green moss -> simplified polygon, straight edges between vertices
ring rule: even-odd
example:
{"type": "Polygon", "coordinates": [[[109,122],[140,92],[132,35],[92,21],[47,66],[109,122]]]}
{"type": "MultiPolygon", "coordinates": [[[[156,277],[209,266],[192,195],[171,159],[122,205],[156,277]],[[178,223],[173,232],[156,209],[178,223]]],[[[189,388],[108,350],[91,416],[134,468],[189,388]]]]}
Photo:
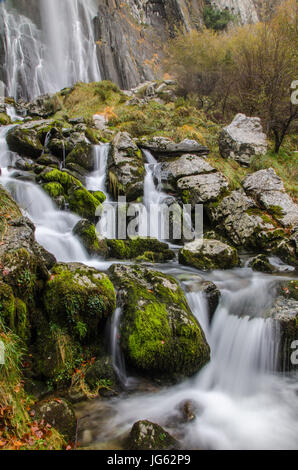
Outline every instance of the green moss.
{"type": "Polygon", "coordinates": [[[6,324],[10,329],[14,330],[15,322],[15,313],[16,301],[13,292],[12,288],[8,285],[0,281],[0,320],[2,324],[6,324]]]}
{"type": "Polygon", "coordinates": [[[103,192],[99,191],[95,191],[91,193],[93,194],[92,195],[101,203],[102,203],[106,200],[106,196],[103,192]]]}
{"type": "MultiPolygon", "coordinates": [[[[296,299],[294,300],[298,301],[298,281],[296,280],[291,280],[293,281],[289,281],[282,283],[281,293],[284,297],[289,298],[296,299]]],[[[298,317],[296,321],[298,322],[298,317]]],[[[297,323],[297,327],[298,329],[298,325],[297,323]]]]}
{"type": "Polygon", "coordinates": [[[229,248],[223,250],[216,256],[212,253],[212,249],[210,254],[200,250],[194,251],[189,250],[186,248],[180,249],[178,257],[180,263],[187,266],[191,266],[197,269],[205,271],[216,269],[231,269],[235,267],[239,266],[239,257],[237,251],[234,247],[229,246],[229,248]]]}
{"type": "Polygon", "coordinates": [[[47,183],[42,186],[43,188],[48,194],[52,199],[54,199],[60,196],[64,195],[64,191],[63,186],[59,183],[51,182],[53,183],[47,183]]]}
{"type": "Polygon", "coordinates": [[[7,114],[3,113],[0,113],[0,125],[9,125],[11,123],[11,119],[10,118],[7,114]]]}
{"type": "Polygon", "coordinates": [[[90,221],[86,220],[81,220],[75,227],[73,231],[75,235],[77,235],[90,255],[96,255],[106,257],[108,254],[108,248],[106,240],[100,239],[100,235],[96,232],[96,228],[90,221]]]}
{"type": "Polygon", "coordinates": [[[97,337],[102,320],[113,312],[115,308],[115,292],[112,284],[106,275],[95,270],[81,265],[58,265],[53,269],[52,279],[47,283],[44,299],[45,309],[51,321],[63,327],[66,327],[69,332],[77,336],[80,329],[77,323],[85,323],[87,327],[86,338],[88,339],[97,337]]]}
{"type": "Polygon", "coordinates": [[[0,185],[0,243],[3,240],[10,221],[18,218],[22,215],[20,210],[18,206],[9,193],[0,185]]]}
{"type": "Polygon", "coordinates": [[[85,134],[87,138],[92,144],[97,145],[99,144],[99,140],[100,136],[99,133],[96,129],[88,127],[85,132],[85,134]]]}
{"type": "Polygon", "coordinates": [[[127,359],[135,367],[150,374],[172,374],[172,379],[175,374],[190,375],[199,369],[209,359],[209,349],[201,329],[191,313],[183,292],[174,278],[151,270],[135,266],[120,268],[116,266],[111,267],[112,278],[120,288],[120,292],[125,292],[121,330],[121,343],[127,359]],[[119,278],[119,269],[123,269],[123,272],[119,278]]]}
{"type": "Polygon", "coordinates": [[[23,341],[27,343],[30,339],[31,333],[30,328],[29,315],[28,310],[26,305],[22,300],[18,299],[16,299],[15,312],[15,326],[14,330],[15,332],[23,341]]]}
{"type": "Polygon", "coordinates": [[[99,208],[100,204],[99,200],[95,197],[88,191],[84,188],[76,189],[69,194],[68,201],[70,210],[78,214],[82,217],[87,219],[94,220],[96,216],[96,212],[99,208]]]}
{"type": "Polygon", "coordinates": [[[135,259],[154,262],[164,262],[173,259],[175,256],[174,252],[168,249],[168,245],[155,239],[138,237],[126,240],[115,240],[109,239],[106,241],[109,248],[110,257],[118,259],[135,259]]]}
{"type": "Polygon", "coordinates": [[[272,205],[270,206],[269,206],[268,210],[272,216],[278,219],[283,217],[284,216],[284,212],[282,208],[280,206],[272,205]]]}

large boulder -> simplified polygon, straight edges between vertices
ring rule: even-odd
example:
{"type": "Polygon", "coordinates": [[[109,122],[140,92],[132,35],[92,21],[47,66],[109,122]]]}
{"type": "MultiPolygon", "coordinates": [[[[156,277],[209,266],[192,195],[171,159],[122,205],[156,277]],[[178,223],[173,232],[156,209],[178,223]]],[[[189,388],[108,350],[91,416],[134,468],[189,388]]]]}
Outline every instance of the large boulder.
{"type": "Polygon", "coordinates": [[[97,233],[96,228],[89,220],[85,219],[81,219],[75,226],[73,230],[74,235],[78,236],[89,254],[92,256],[100,256],[107,257],[109,251],[108,246],[105,240],[100,237],[100,234],[97,233]]]}
{"type": "Polygon", "coordinates": [[[6,137],[7,143],[10,150],[22,156],[26,156],[31,158],[36,159],[41,156],[43,150],[43,146],[39,139],[36,129],[34,127],[33,123],[28,123],[21,126],[14,127],[7,133],[6,137]]]}
{"type": "Polygon", "coordinates": [[[269,243],[277,242],[283,240],[285,236],[285,232],[277,227],[273,219],[264,212],[260,210],[253,199],[247,196],[243,190],[239,189],[232,192],[218,201],[214,203],[209,204],[207,208],[208,215],[216,230],[222,233],[231,240],[234,245],[250,249],[254,249],[260,247],[265,249],[269,248],[269,243]]]}
{"type": "Polygon", "coordinates": [[[282,180],[277,175],[273,168],[261,170],[247,176],[243,182],[243,186],[248,195],[249,195],[256,199],[258,203],[276,219],[280,223],[284,226],[294,226],[298,225],[298,205],[294,203],[290,196],[286,192],[282,180]]]}
{"type": "Polygon", "coordinates": [[[107,275],[94,269],[78,263],[70,264],[58,264],[53,268],[51,277],[46,286],[43,297],[45,311],[50,321],[67,329],[71,335],[81,339],[96,339],[103,325],[103,320],[112,314],[116,306],[115,290],[107,275]]]}
{"type": "Polygon", "coordinates": [[[146,238],[138,237],[126,240],[120,240],[108,239],[106,242],[109,248],[109,257],[117,259],[138,259],[139,261],[160,262],[165,262],[175,258],[175,253],[169,249],[167,243],[160,242],[159,240],[151,238],[146,238]]]}
{"type": "Polygon", "coordinates": [[[128,449],[133,450],[176,450],[179,446],[178,441],[174,438],[166,431],[160,426],[147,420],[142,420],[135,423],[132,428],[129,436],[127,445],[128,449]]]}
{"type": "Polygon", "coordinates": [[[181,195],[183,202],[187,204],[191,204],[193,207],[197,204],[207,203],[218,200],[228,190],[228,182],[222,174],[218,172],[213,172],[211,173],[201,174],[182,178],[178,180],[177,185],[178,191],[181,195]]]}
{"type": "Polygon", "coordinates": [[[219,139],[219,144],[220,152],[223,158],[230,158],[245,166],[249,166],[251,158],[255,155],[266,154],[268,147],[266,136],[263,132],[260,118],[255,117],[249,118],[243,114],[237,114],[231,124],[225,127],[220,134],[219,139]]]}
{"type": "Polygon", "coordinates": [[[30,102],[26,105],[27,113],[32,116],[35,116],[44,118],[52,115],[61,110],[61,105],[57,96],[53,95],[46,94],[41,96],[40,96],[30,102]]]}
{"type": "Polygon", "coordinates": [[[67,441],[74,442],[76,437],[77,422],[74,410],[71,404],[64,399],[60,398],[49,398],[35,404],[32,408],[32,410],[38,420],[44,420],[45,424],[48,424],[53,427],[62,434],[67,441]]]}
{"type": "Polygon", "coordinates": [[[176,189],[177,183],[178,180],[184,177],[215,172],[216,172],[216,169],[206,162],[204,158],[197,156],[198,155],[185,154],[178,158],[173,161],[167,162],[163,162],[155,166],[154,176],[158,181],[164,188],[169,190],[176,189]]]}
{"type": "MultiPolygon", "coordinates": [[[[70,164],[76,164],[83,168],[89,172],[93,171],[94,167],[94,157],[91,145],[86,142],[77,145],[68,155],[66,159],[66,164],[67,168],[70,164]]],[[[70,165],[70,169],[72,168],[70,165]]]]}
{"type": "Polygon", "coordinates": [[[113,265],[109,271],[112,279],[118,290],[119,305],[123,308],[123,315],[121,321],[120,333],[122,349],[128,363],[143,373],[159,378],[163,377],[173,381],[193,374],[199,370],[209,361],[210,349],[206,341],[204,333],[197,321],[191,312],[182,289],[174,278],[161,273],[141,266],[113,265]]]}
{"type": "Polygon", "coordinates": [[[66,170],[62,171],[51,168],[45,168],[38,177],[38,181],[42,186],[43,188],[58,206],[62,208],[68,206],[70,210],[76,213],[82,217],[95,222],[97,216],[97,212],[101,206],[100,201],[90,192],[85,188],[79,180],[75,178],[66,170]]]}
{"type": "Polygon", "coordinates": [[[114,139],[110,148],[110,151],[108,159],[108,182],[110,191],[115,198],[120,195],[124,195],[129,202],[137,199],[143,195],[143,183],[145,171],[142,155],[140,151],[127,132],[119,132],[114,139]]]}
{"type": "Polygon", "coordinates": [[[209,149],[198,142],[194,140],[186,139],[178,143],[168,138],[156,136],[151,139],[145,139],[137,143],[143,148],[150,150],[154,156],[158,157],[169,157],[178,156],[184,154],[208,155],[209,149]]]}
{"type": "Polygon", "coordinates": [[[201,270],[226,269],[230,269],[239,265],[239,257],[236,249],[217,240],[205,240],[196,240],[184,246],[179,252],[179,262],[185,265],[194,267],[201,270]]]}
{"type": "Polygon", "coordinates": [[[275,320],[276,328],[276,335],[278,336],[277,347],[277,368],[281,371],[298,370],[298,364],[292,359],[296,349],[297,351],[298,327],[298,310],[297,289],[297,280],[296,283],[287,287],[285,284],[282,285],[281,294],[276,300],[270,311],[266,312],[266,316],[275,320]]]}

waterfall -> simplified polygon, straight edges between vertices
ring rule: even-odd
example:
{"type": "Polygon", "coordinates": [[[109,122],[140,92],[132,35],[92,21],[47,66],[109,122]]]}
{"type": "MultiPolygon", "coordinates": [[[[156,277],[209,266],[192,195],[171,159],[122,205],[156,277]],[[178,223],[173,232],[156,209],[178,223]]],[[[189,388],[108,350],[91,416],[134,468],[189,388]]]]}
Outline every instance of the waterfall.
{"type": "MultiPolygon", "coordinates": [[[[179,430],[184,449],[297,449],[298,426],[296,385],[275,373],[275,362],[278,343],[272,321],[263,318],[264,310],[274,298],[273,281],[271,277],[244,268],[230,271],[216,271],[207,275],[206,279],[214,281],[221,291],[222,297],[210,327],[208,323],[208,305],[203,293],[187,293],[187,299],[194,314],[204,327],[212,353],[211,361],[194,377],[177,386],[162,390],[157,393],[138,394],[129,398],[116,400],[113,407],[114,416],[109,422],[109,429],[115,429],[113,436],[121,435],[129,430],[134,422],[140,419],[146,419],[157,422],[171,431],[172,422],[175,430],[181,416],[181,404],[187,401],[191,403],[197,418],[188,424],[183,424],[179,430]]],[[[165,268],[165,272],[173,273],[172,268],[165,268]]],[[[185,268],[179,267],[176,274],[185,268]]]]}
{"type": "Polygon", "coordinates": [[[5,63],[7,94],[17,99],[22,98],[30,100],[44,93],[53,93],[65,87],[70,86],[79,81],[87,82],[100,80],[101,78],[96,52],[96,45],[94,36],[93,19],[96,15],[96,3],[92,0],[39,0],[38,5],[41,17],[41,30],[36,26],[30,19],[12,8],[7,3],[1,2],[0,9],[5,49],[5,63]]]}
{"type": "Polygon", "coordinates": [[[107,163],[110,145],[108,144],[102,144],[100,145],[96,145],[93,147],[94,161],[94,170],[86,179],[86,189],[93,191],[103,191],[106,195],[106,185],[107,167],[107,163]]]}

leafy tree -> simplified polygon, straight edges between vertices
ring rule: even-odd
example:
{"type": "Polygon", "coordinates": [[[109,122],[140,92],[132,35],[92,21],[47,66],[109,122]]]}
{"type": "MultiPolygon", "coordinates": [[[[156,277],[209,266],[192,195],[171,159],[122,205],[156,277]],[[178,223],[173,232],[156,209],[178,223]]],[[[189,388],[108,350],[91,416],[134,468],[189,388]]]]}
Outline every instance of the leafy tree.
{"type": "Polygon", "coordinates": [[[225,30],[230,22],[234,21],[235,17],[230,13],[228,9],[220,10],[211,6],[206,6],[203,11],[203,18],[206,28],[211,29],[215,31],[220,31],[225,30]]]}

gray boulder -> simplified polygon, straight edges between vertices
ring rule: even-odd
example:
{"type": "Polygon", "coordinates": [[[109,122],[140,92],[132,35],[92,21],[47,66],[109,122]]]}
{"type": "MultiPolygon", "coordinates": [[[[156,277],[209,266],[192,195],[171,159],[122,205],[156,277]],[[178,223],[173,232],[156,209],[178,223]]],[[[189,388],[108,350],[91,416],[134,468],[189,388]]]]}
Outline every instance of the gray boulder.
{"type": "Polygon", "coordinates": [[[261,170],[246,177],[243,182],[243,186],[248,195],[250,195],[255,198],[260,205],[267,211],[279,222],[284,226],[293,226],[298,225],[298,205],[294,203],[290,196],[286,192],[282,180],[277,175],[273,168],[261,170]]]}
{"type": "Polygon", "coordinates": [[[220,152],[223,158],[229,158],[233,159],[244,166],[249,166],[250,162],[252,156],[262,154],[262,155],[266,154],[268,147],[267,139],[262,129],[261,120],[256,117],[249,118],[243,114],[237,114],[231,124],[223,129],[219,137],[219,144],[220,152]]]}
{"type": "Polygon", "coordinates": [[[206,162],[204,158],[197,156],[198,155],[185,154],[173,161],[169,162],[165,162],[161,163],[155,167],[155,171],[154,176],[162,186],[166,189],[176,188],[176,184],[179,179],[189,176],[210,173],[217,171],[211,165],[206,162]]]}
{"type": "Polygon", "coordinates": [[[216,201],[220,198],[228,188],[228,182],[222,174],[218,172],[211,172],[213,173],[199,174],[182,178],[177,181],[177,187],[184,203],[190,203],[193,207],[198,204],[216,201]]]}
{"type": "Polygon", "coordinates": [[[108,159],[108,165],[109,171],[108,176],[108,180],[110,191],[115,198],[120,195],[125,195],[128,202],[133,201],[143,195],[143,182],[145,171],[142,155],[140,151],[127,132],[119,132],[114,139],[110,148],[110,151],[108,159]]]}
{"type": "Polygon", "coordinates": [[[181,155],[185,153],[190,154],[202,155],[206,155],[209,153],[209,149],[198,142],[194,140],[186,139],[178,143],[176,143],[172,140],[168,138],[156,136],[149,140],[143,140],[138,143],[141,147],[150,150],[154,156],[159,157],[171,157],[181,155]]]}
{"type": "Polygon", "coordinates": [[[239,265],[239,257],[236,249],[217,240],[205,240],[196,240],[184,246],[179,252],[179,262],[184,265],[191,266],[201,270],[224,269],[230,269],[239,265]]]}

